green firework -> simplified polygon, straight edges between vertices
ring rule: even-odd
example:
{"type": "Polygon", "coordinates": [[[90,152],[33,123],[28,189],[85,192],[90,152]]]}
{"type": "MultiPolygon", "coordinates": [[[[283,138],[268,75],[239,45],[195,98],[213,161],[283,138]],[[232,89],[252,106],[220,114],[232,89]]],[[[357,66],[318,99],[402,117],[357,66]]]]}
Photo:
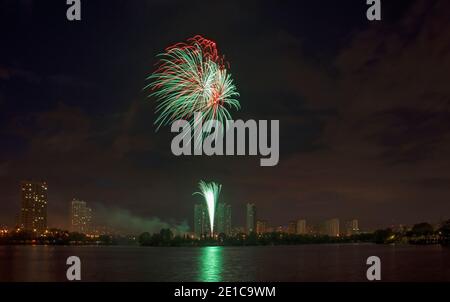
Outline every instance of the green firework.
{"type": "Polygon", "coordinates": [[[241,105],[237,99],[239,95],[230,73],[226,69],[227,63],[225,63],[223,57],[219,55],[215,43],[197,35],[186,43],[179,43],[166,49],[166,51],[158,56],[160,58],[157,70],[147,78],[151,83],[145,87],[153,90],[149,96],[157,98],[156,117],[155,124],[158,129],[177,120],[188,120],[194,126],[194,112],[200,112],[203,120],[216,120],[223,123],[227,120],[231,119],[230,108],[239,109],[241,105]]]}
{"type": "Polygon", "coordinates": [[[217,201],[220,194],[221,189],[221,185],[214,182],[210,182],[208,183],[203,180],[199,182],[199,186],[200,192],[196,192],[193,194],[198,194],[202,195],[205,201],[207,207],[210,225],[211,233],[212,235],[214,231],[214,220],[217,201]]]}

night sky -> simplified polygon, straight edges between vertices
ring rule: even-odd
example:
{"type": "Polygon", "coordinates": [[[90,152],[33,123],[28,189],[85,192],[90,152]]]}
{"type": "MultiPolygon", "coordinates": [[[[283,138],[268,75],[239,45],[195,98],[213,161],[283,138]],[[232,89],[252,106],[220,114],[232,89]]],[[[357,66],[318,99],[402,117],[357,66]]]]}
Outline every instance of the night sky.
{"type": "Polygon", "coordinates": [[[362,230],[401,223],[434,222],[450,217],[450,1],[382,1],[382,22],[367,21],[365,0],[343,1],[141,1],[82,0],[82,22],[66,21],[66,0],[0,0],[0,224],[14,225],[20,208],[20,181],[24,179],[46,180],[49,185],[49,226],[68,227],[69,202],[75,197],[89,202],[99,214],[132,226],[172,223],[192,226],[193,206],[199,197],[192,196],[200,179],[217,181],[223,185],[221,199],[232,204],[233,225],[244,225],[245,203],[256,203],[259,218],[267,219],[271,225],[287,224],[289,220],[305,218],[312,223],[338,216],[341,220],[358,217],[362,230]],[[233,119],[280,119],[280,163],[275,167],[259,167],[259,156],[174,157],[170,149],[172,135],[168,126],[155,133],[155,100],[147,98],[145,78],[154,70],[155,56],[171,44],[182,41],[197,34],[214,40],[231,65],[231,72],[240,93],[241,110],[233,113],[233,119]]]}

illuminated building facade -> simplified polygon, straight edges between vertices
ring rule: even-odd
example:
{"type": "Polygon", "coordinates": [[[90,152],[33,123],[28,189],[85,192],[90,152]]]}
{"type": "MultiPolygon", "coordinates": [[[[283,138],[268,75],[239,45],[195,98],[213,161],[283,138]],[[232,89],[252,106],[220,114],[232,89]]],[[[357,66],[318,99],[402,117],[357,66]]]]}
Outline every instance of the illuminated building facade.
{"type": "Polygon", "coordinates": [[[256,227],[256,233],[260,235],[261,234],[263,234],[267,232],[267,226],[268,224],[266,220],[257,220],[256,227]]]}
{"type": "Polygon", "coordinates": [[[210,225],[208,213],[206,205],[203,202],[195,204],[194,209],[194,233],[196,238],[201,238],[205,236],[209,236],[210,230],[210,225]]]}
{"type": "Polygon", "coordinates": [[[338,237],[340,233],[340,223],[338,218],[332,218],[334,219],[330,219],[325,222],[325,234],[331,237],[338,237]]]}
{"type": "MultiPolygon", "coordinates": [[[[231,206],[228,204],[223,202],[219,202],[216,208],[214,222],[214,232],[216,235],[222,233],[227,235],[231,235],[232,231],[231,216],[231,206]]],[[[196,238],[201,238],[206,236],[210,236],[210,224],[208,212],[205,203],[201,202],[194,205],[194,234],[196,238]]]]}
{"type": "Polygon", "coordinates": [[[253,233],[251,232],[256,232],[256,208],[255,204],[251,203],[248,203],[246,207],[246,230],[248,234],[253,233]]]}
{"type": "Polygon", "coordinates": [[[290,221],[288,224],[288,230],[287,230],[289,234],[296,234],[296,231],[297,225],[296,221],[290,221]]]}
{"type": "Polygon", "coordinates": [[[86,234],[90,233],[92,230],[92,209],[87,206],[86,202],[81,200],[73,199],[71,203],[71,231],[74,232],[86,234]]]}
{"type": "Polygon", "coordinates": [[[359,234],[360,230],[359,229],[359,224],[357,219],[352,219],[346,222],[346,235],[349,236],[359,234]]]}
{"type": "Polygon", "coordinates": [[[306,220],[302,219],[298,219],[296,225],[296,234],[300,235],[304,235],[307,234],[306,220]]]}
{"type": "Polygon", "coordinates": [[[21,184],[21,202],[20,225],[22,229],[40,234],[44,233],[47,228],[47,216],[48,194],[48,186],[46,182],[22,181],[21,184]]]}
{"type": "Polygon", "coordinates": [[[227,235],[231,235],[232,230],[231,219],[231,205],[228,204],[224,202],[219,202],[221,203],[218,203],[216,212],[215,216],[215,230],[217,230],[217,233],[220,234],[222,233],[227,235]]]}

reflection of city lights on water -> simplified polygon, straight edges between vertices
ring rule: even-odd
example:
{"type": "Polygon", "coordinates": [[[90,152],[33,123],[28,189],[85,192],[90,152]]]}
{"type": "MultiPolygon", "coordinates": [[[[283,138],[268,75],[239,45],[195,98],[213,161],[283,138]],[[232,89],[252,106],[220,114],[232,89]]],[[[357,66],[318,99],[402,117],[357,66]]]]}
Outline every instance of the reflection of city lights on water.
{"type": "Polygon", "coordinates": [[[199,269],[200,273],[199,276],[199,281],[204,282],[218,282],[222,281],[223,259],[223,247],[212,246],[210,247],[205,247],[201,249],[201,254],[199,260],[199,269]]]}

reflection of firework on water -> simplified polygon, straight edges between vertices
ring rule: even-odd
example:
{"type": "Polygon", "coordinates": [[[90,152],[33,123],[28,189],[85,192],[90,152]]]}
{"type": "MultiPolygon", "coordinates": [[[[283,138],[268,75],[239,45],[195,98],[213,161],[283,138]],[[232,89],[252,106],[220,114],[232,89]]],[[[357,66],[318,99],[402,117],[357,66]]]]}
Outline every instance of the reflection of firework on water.
{"type": "Polygon", "coordinates": [[[220,194],[221,189],[221,185],[214,182],[206,183],[208,182],[201,181],[200,180],[199,185],[200,192],[193,193],[195,194],[199,194],[203,196],[207,207],[210,225],[211,230],[211,234],[213,234],[215,210],[218,198],[220,194]]]}
{"type": "Polygon", "coordinates": [[[240,104],[236,98],[239,96],[230,74],[227,70],[228,65],[218,51],[216,47],[216,43],[200,36],[196,36],[184,42],[176,44],[167,48],[165,52],[159,55],[158,69],[146,79],[152,82],[144,88],[152,88],[151,96],[156,97],[158,102],[156,112],[158,116],[155,122],[158,128],[177,120],[189,120],[193,125],[195,112],[201,112],[204,120],[217,120],[222,122],[232,118],[227,108],[240,109],[240,104]]]}

